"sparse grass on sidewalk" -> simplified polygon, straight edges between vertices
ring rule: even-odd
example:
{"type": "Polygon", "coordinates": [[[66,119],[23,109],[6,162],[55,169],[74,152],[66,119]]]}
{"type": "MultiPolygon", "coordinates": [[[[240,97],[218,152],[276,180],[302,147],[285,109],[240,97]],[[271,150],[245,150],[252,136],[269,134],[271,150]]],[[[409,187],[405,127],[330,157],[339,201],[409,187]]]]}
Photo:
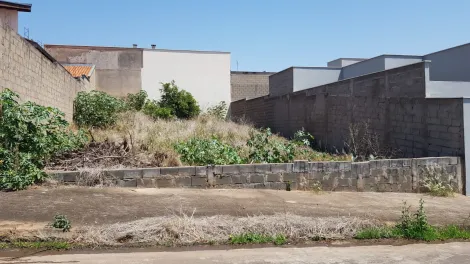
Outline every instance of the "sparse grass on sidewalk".
{"type": "Polygon", "coordinates": [[[430,241],[456,239],[470,239],[470,229],[464,226],[448,225],[441,227],[429,225],[426,213],[424,209],[424,202],[421,198],[419,207],[415,214],[410,213],[410,208],[404,202],[401,219],[394,227],[372,227],[359,231],[354,238],[361,239],[388,239],[392,238],[397,239],[408,239],[430,241]]]}
{"type": "Polygon", "coordinates": [[[59,250],[66,250],[70,248],[71,244],[67,242],[63,241],[37,241],[33,242],[29,241],[13,241],[11,242],[0,242],[0,249],[16,248],[31,249],[38,249],[59,250]]]}

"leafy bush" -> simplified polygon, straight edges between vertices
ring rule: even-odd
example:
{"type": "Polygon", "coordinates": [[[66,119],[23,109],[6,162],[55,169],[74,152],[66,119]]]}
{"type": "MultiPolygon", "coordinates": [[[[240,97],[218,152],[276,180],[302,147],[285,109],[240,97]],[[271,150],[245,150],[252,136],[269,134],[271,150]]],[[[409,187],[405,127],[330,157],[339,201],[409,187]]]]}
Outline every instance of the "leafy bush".
{"type": "Polygon", "coordinates": [[[0,189],[9,190],[18,190],[23,189],[32,184],[43,180],[47,176],[42,170],[46,161],[51,155],[78,148],[83,146],[89,140],[83,131],[75,133],[68,129],[68,123],[64,118],[64,114],[55,108],[41,106],[31,102],[27,102],[23,104],[18,103],[18,95],[10,90],[7,89],[0,94],[1,113],[0,126],[0,189]]]}
{"type": "Polygon", "coordinates": [[[69,232],[72,226],[71,225],[71,221],[64,215],[60,215],[58,214],[54,216],[54,219],[51,225],[53,228],[60,229],[64,232],[69,232]]]}
{"type": "Polygon", "coordinates": [[[254,130],[250,131],[250,139],[246,142],[249,147],[249,163],[283,163],[293,161],[295,154],[296,144],[292,142],[285,142],[273,140],[273,136],[270,129],[269,128],[265,129],[261,129],[259,132],[254,130]]]}
{"type": "Polygon", "coordinates": [[[132,110],[141,111],[143,108],[146,102],[148,96],[146,91],[142,90],[135,94],[128,94],[126,100],[127,106],[132,110]]]}
{"type": "Polygon", "coordinates": [[[217,118],[222,120],[226,118],[228,109],[228,107],[225,101],[221,101],[221,102],[207,109],[206,114],[217,118]]]}
{"type": "Polygon", "coordinates": [[[74,102],[74,114],[73,118],[75,122],[79,127],[92,128],[106,128],[115,124],[119,113],[126,110],[126,102],[100,91],[92,91],[90,92],[79,92],[74,102]]]}
{"type": "Polygon", "coordinates": [[[184,90],[180,90],[173,80],[172,82],[168,83],[163,83],[161,91],[162,95],[159,103],[159,107],[171,109],[173,115],[181,119],[189,119],[198,116],[200,112],[200,108],[197,102],[193,96],[188,92],[184,90]]]}
{"type": "Polygon", "coordinates": [[[193,138],[183,142],[176,144],[175,149],[181,156],[182,161],[191,165],[206,165],[210,164],[212,165],[237,164],[242,163],[242,160],[238,154],[236,149],[227,144],[221,143],[217,138],[209,139],[205,139],[193,138]]]}
{"type": "Polygon", "coordinates": [[[144,114],[148,115],[154,119],[169,119],[174,118],[173,112],[172,110],[168,108],[160,107],[159,103],[155,100],[147,100],[142,110],[144,114]]]}

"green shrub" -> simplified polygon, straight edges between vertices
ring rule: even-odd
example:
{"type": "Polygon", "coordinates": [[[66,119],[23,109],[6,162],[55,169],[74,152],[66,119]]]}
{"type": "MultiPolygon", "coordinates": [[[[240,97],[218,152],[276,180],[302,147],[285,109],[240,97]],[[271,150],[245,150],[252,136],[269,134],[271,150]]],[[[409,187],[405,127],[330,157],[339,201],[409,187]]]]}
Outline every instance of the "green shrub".
{"type": "Polygon", "coordinates": [[[206,114],[217,118],[222,120],[226,118],[228,109],[227,105],[225,101],[221,101],[221,102],[207,109],[206,114]]]}
{"type": "Polygon", "coordinates": [[[249,163],[283,163],[293,161],[295,154],[296,144],[292,142],[285,142],[274,140],[270,129],[268,128],[266,129],[262,129],[259,131],[252,130],[250,133],[250,138],[247,142],[249,149],[249,163]]]}
{"type": "Polygon", "coordinates": [[[188,92],[184,90],[180,90],[176,85],[174,81],[168,83],[163,83],[161,91],[161,99],[159,102],[159,107],[171,109],[173,115],[181,119],[189,119],[198,116],[200,112],[200,108],[197,102],[193,96],[188,92]]]}
{"type": "Polygon", "coordinates": [[[71,225],[71,221],[64,215],[60,215],[58,214],[54,216],[54,219],[52,223],[51,222],[51,227],[58,229],[60,229],[64,232],[69,232],[72,226],[71,225]]]}
{"type": "Polygon", "coordinates": [[[79,127],[90,128],[106,128],[115,124],[119,113],[127,109],[126,104],[124,100],[119,99],[100,91],[93,91],[89,92],[79,92],[74,102],[74,114],[73,118],[75,122],[79,127]]]}
{"type": "Polygon", "coordinates": [[[134,94],[128,94],[126,99],[127,107],[132,110],[141,111],[143,108],[147,100],[148,94],[147,96],[147,92],[143,90],[141,90],[138,93],[134,94]]]}
{"type": "Polygon", "coordinates": [[[183,142],[181,142],[175,145],[175,149],[177,153],[181,155],[181,160],[186,163],[190,165],[209,165],[239,164],[243,162],[238,154],[236,149],[229,145],[221,142],[216,138],[206,139],[193,138],[183,142]]]}
{"type": "Polygon", "coordinates": [[[155,100],[147,100],[142,110],[143,113],[153,118],[154,119],[169,119],[174,118],[174,115],[172,114],[172,110],[168,108],[160,107],[159,103],[155,100]]]}
{"type": "Polygon", "coordinates": [[[18,103],[18,95],[10,90],[7,89],[0,94],[1,113],[0,126],[0,189],[7,190],[18,190],[23,189],[32,184],[43,180],[47,175],[42,171],[46,160],[54,154],[59,154],[62,152],[76,149],[82,147],[88,140],[83,130],[76,133],[69,130],[67,121],[64,118],[64,114],[55,108],[41,106],[31,102],[27,102],[23,104],[18,103]]]}

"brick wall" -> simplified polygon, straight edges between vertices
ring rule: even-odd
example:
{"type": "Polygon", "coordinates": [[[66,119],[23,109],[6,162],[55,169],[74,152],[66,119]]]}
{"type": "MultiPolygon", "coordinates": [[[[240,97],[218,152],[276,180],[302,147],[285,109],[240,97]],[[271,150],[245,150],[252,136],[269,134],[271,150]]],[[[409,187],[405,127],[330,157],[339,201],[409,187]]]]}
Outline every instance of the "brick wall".
{"type": "Polygon", "coordinates": [[[386,144],[400,150],[402,155],[406,157],[441,156],[459,156],[464,154],[463,131],[463,104],[462,99],[425,99],[425,88],[424,63],[415,64],[363,76],[280,96],[268,96],[251,100],[240,100],[231,104],[231,116],[235,121],[242,116],[259,127],[269,127],[284,136],[289,137],[298,130],[304,128],[314,136],[318,145],[333,150],[340,150],[344,148],[349,136],[349,129],[351,124],[360,124],[366,122],[370,125],[370,130],[379,136],[382,144],[386,144]]]}
{"type": "Polygon", "coordinates": [[[235,101],[247,98],[247,99],[254,98],[267,95],[269,94],[269,75],[274,74],[270,72],[251,72],[231,71],[231,101],[235,101]]]}
{"type": "Polygon", "coordinates": [[[29,42],[21,37],[14,31],[5,27],[0,27],[0,90],[8,88],[19,94],[22,101],[32,101],[42,105],[56,107],[65,113],[68,120],[72,120],[73,110],[73,101],[77,92],[91,89],[89,82],[85,80],[76,80],[59,64],[53,62],[45,56],[29,42]]]}
{"type": "MultiPolygon", "coordinates": [[[[156,168],[107,170],[103,171],[104,175],[121,187],[129,187],[170,188],[180,187],[203,188],[253,188],[285,190],[288,183],[292,189],[308,190],[319,183],[324,191],[368,191],[391,192],[419,192],[422,188],[422,181],[431,173],[436,173],[442,182],[450,184],[456,192],[462,193],[463,189],[461,158],[456,157],[443,157],[437,158],[402,159],[382,160],[355,163],[349,162],[317,162],[297,161],[293,163],[271,164],[253,164],[214,166],[199,166],[156,168]]],[[[87,171],[81,172],[50,172],[52,176],[60,182],[67,183],[75,183],[80,182],[81,177],[85,178],[87,171]]]]}

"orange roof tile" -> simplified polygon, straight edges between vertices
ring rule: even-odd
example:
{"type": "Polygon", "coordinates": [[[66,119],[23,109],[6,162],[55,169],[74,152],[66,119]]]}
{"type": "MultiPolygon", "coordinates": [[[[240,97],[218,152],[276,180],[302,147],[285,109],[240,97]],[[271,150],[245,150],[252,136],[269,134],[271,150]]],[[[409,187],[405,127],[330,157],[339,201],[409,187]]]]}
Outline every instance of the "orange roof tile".
{"type": "Polygon", "coordinates": [[[90,75],[90,73],[93,67],[92,65],[64,65],[64,68],[74,77],[80,77],[83,75],[87,76],[88,78],[90,75]]]}

